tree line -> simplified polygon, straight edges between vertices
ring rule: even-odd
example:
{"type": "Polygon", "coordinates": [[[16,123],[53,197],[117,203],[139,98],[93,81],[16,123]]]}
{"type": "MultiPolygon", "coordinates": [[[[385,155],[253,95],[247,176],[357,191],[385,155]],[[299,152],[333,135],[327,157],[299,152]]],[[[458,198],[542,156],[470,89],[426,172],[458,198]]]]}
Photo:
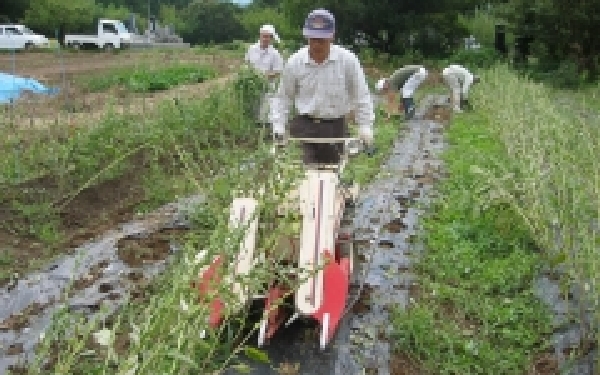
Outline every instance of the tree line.
{"type": "Polygon", "coordinates": [[[576,67],[578,73],[585,72],[591,78],[596,78],[600,61],[600,39],[596,37],[600,30],[600,1],[568,2],[561,0],[337,0],[256,0],[246,8],[224,0],[21,0],[5,2],[0,6],[0,22],[22,22],[37,31],[53,37],[59,29],[63,32],[83,32],[93,26],[98,17],[127,20],[131,13],[135,14],[142,33],[148,23],[148,16],[155,16],[162,25],[171,25],[185,41],[193,44],[224,43],[236,40],[254,40],[261,23],[273,23],[283,39],[300,41],[302,24],[307,12],[316,7],[326,7],[336,15],[338,26],[337,36],[340,42],[349,45],[361,43],[376,51],[394,55],[413,53],[428,57],[446,56],[461,45],[463,38],[479,31],[467,22],[477,9],[486,11],[489,17],[488,32],[499,24],[505,25],[506,31],[515,35],[520,51],[534,56],[555,68],[561,64],[568,63],[576,67]]]}

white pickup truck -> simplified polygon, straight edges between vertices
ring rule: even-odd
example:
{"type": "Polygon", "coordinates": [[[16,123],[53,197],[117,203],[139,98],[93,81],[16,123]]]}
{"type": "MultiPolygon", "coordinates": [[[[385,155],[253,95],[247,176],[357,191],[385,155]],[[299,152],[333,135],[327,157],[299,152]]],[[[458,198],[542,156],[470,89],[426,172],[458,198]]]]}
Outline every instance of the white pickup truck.
{"type": "Polygon", "coordinates": [[[0,27],[0,50],[5,49],[18,50],[22,49],[45,48],[49,46],[49,40],[43,35],[37,34],[32,31],[23,25],[15,24],[2,24],[0,27]]]}
{"type": "Polygon", "coordinates": [[[97,35],[65,35],[64,40],[64,46],[75,48],[77,49],[92,46],[109,51],[115,49],[121,49],[130,45],[131,41],[131,34],[120,20],[99,19],[97,29],[97,35]]]}

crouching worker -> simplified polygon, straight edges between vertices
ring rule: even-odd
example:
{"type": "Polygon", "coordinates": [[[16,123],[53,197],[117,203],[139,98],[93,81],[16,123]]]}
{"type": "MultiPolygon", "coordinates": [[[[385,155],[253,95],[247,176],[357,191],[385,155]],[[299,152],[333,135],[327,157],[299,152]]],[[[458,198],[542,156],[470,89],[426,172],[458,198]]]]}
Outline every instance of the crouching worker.
{"type": "Polygon", "coordinates": [[[472,74],[469,70],[462,66],[453,64],[445,68],[442,73],[445,83],[449,86],[451,93],[450,101],[454,112],[459,113],[465,109],[470,108],[468,100],[468,94],[472,84],[477,84],[480,80],[479,76],[472,74]]]}
{"type": "MultiPolygon", "coordinates": [[[[318,9],[311,12],[305,20],[303,35],[308,41],[308,45],[300,49],[289,58],[282,73],[279,87],[274,99],[271,114],[274,135],[277,142],[285,141],[286,127],[291,106],[295,107],[297,116],[290,121],[289,133],[291,137],[304,138],[341,138],[348,137],[348,126],[345,118],[352,110],[359,130],[359,136],[367,146],[372,146],[374,114],[373,105],[362,67],[357,56],[350,51],[333,43],[335,31],[335,18],[328,10],[318,9]]],[[[317,163],[328,164],[338,164],[343,150],[343,144],[315,144],[305,143],[303,147],[303,160],[305,164],[317,163]]]]}
{"type": "Polygon", "coordinates": [[[421,65],[407,65],[397,70],[388,78],[382,78],[376,83],[376,91],[382,94],[387,94],[391,90],[400,91],[402,96],[401,105],[403,107],[406,119],[409,120],[413,118],[416,110],[414,100],[414,93],[416,90],[428,76],[427,70],[421,65]]]}
{"type": "Polygon", "coordinates": [[[279,42],[279,37],[273,25],[263,25],[259,31],[259,41],[249,47],[245,56],[245,61],[252,68],[264,75],[268,82],[268,86],[267,90],[261,98],[261,102],[257,109],[257,122],[262,126],[268,122],[270,104],[272,101],[273,94],[276,89],[278,78],[283,68],[284,62],[280,53],[277,49],[273,47],[273,41],[279,42]]]}

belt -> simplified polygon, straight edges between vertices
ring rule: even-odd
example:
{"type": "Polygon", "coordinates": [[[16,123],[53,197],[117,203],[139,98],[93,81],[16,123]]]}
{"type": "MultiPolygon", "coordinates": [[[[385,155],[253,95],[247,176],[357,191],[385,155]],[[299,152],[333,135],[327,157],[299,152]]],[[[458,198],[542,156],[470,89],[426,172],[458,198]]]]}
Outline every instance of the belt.
{"type": "Polygon", "coordinates": [[[304,117],[315,123],[330,123],[342,120],[343,118],[344,117],[334,118],[320,118],[309,115],[301,115],[304,117]]]}

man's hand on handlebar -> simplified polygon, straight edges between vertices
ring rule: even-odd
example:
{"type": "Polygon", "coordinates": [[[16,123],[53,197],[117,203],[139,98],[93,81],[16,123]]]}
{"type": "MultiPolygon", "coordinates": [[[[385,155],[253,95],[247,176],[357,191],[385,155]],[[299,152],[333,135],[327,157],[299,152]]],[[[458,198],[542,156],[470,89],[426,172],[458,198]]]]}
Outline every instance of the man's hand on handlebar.
{"type": "Polygon", "coordinates": [[[359,138],[361,141],[363,145],[363,152],[365,152],[368,156],[372,156],[375,154],[376,150],[373,145],[373,135],[372,130],[361,130],[359,133],[359,138]]]}
{"type": "MultiPolygon", "coordinates": [[[[369,156],[373,156],[377,151],[373,144],[372,136],[371,138],[367,133],[367,136],[359,136],[358,140],[360,143],[359,152],[364,152],[369,156]]],[[[273,133],[273,145],[274,147],[273,152],[277,148],[282,148],[288,144],[289,140],[285,134],[277,133],[273,133]]],[[[337,139],[337,138],[332,139],[326,138],[316,138],[313,140],[317,143],[334,143],[344,140],[344,138],[337,139]],[[316,141],[321,140],[320,142],[316,141]]],[[[313,138],[291,138],[292,141],[299,141],[310,142],[313,138]]]]}
{"type": "Polygon", "coordinates": [[[275,146],[285,146],[287,143],[287,139],[285,135],[286,134],[277,133],[273,133],[273,142],[275,146]]]}

